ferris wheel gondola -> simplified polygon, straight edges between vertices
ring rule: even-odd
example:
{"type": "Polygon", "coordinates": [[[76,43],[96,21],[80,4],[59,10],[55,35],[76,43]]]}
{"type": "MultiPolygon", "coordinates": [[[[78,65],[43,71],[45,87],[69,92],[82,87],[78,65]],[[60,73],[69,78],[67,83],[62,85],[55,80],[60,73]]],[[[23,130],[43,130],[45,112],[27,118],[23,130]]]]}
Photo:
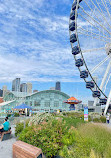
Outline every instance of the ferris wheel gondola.
{"type": "Polygon", "coordinates": [[[106,113],[109,105],[111,101],[111,85],[110,81],[111,73],[111,19],[110,10],[111,4],[110,0],[106,1],[107,0],[102,0],[98,2],[98,0],[92,1],[94,0],[74,0],[71,10],[69,21],[69,27],[70,41],[72,49],[72,53],[74,57],[75,61],[75,64],[78,68],[80,72],[80,78],[83,78],[86,83],[86,88],[90,89],[92,92],[92,96],[96,98],[94,102],[95,106],[99,101],[100,105],[106,104],[106,107],[104,113],[105,115],[106,113]],[[98,83],[95,79],[95,75],[97,77],[98,81],[98,83]]]}

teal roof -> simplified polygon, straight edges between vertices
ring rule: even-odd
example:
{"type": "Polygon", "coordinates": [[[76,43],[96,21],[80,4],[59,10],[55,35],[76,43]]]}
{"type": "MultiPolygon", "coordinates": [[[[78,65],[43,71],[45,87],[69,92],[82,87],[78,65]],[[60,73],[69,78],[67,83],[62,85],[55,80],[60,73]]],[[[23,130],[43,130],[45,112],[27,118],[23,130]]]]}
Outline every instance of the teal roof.
{"type": "Polygon", "coordinates": [[[65,93],[58,90],[43,90],[45,91],[36,92],[30,95],[27,96],[31,96],[36,95],[43,93],[54,93],[62,95],[67,98],[70,98],[70,96],[65,93]]]}
{"type": "Polygon", "coordinates": [[[65,93],[58,90],[42,90],[44,91],[37,92],[30,94],[25,93],[27,92],[16,92],[12,91],[7,93],[4,98],[5,98],[9,95],[12,94],[16,97],[29,97],[35,95],[37,95],[43,93],[55,93],[63,96],[67,98],[70,98],[70,96],[65,93]]]}

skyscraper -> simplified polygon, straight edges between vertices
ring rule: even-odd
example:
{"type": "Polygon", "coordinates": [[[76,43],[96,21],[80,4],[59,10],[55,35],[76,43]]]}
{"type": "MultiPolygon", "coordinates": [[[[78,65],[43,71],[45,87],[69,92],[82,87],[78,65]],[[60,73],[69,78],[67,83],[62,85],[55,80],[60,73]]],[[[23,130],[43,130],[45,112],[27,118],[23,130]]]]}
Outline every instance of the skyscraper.
{"type": "Polygon", "coordinates": [[[27,92],[27,84],[26,83],[22,83],[20,86],[20,92],[27,92]]]}
{"type": "Polygon", "coordinates": [[[0,97],[3,97],[3,90],[0,89],[0,97]]]}
{"type": "Polygon", "coordinates": [[[27,85],[27,93],[32,93],[32,83],[28,82],[27,85]]]}
{"type": "Polygon", "coordinates": [[[57,90],[61,91],[61,86],[59,81],[56,82],[55,90],[57,90]]]}
{"type": "Polygon", "coordinates": [[[3,92],[3,98],[6,93],[7,91],[7,86],[5,84],[2,88],[3,92]]]}
{"type": "Polygon", "coordinates": [[[20,78],[17,78],[13,80],[12,83],[12,91],[15,91],[20,92],[20,78]]]}

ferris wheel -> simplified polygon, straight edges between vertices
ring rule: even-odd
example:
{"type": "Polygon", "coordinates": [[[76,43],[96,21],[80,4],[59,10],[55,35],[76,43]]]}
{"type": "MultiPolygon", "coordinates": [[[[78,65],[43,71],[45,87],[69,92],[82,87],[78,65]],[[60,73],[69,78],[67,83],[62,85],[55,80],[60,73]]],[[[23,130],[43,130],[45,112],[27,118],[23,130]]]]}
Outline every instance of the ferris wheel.
{"type": "Polygon", "coordinates": [[[80,78],[84,79],[86,83],[86,88],[90,89],[92,91],[92,95],[94,98],[94,106],[96,106],[98,102],[100,106],[101,105],[106,105],[105,108],[104,113],[105,115],[111,102],[111,13],[110,15],[111,9],[111,0],[74,0],[71,10],[69,21],[69,27],[70,41],[72,49],[72,53],[74,56],[76,68],[77,66],[80,72],[80,78]]]}

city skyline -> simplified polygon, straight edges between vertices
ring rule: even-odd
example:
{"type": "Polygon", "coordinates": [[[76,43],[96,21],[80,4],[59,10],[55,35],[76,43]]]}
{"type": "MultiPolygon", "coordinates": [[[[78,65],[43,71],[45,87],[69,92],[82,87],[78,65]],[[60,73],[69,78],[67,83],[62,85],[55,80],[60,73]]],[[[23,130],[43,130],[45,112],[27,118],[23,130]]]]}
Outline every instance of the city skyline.
{"type": "MultiPolygon", "coordinates": [[[[73,84],[69,82],[67,83],[61,82],[61,91],[67,94],[71,97],[72,96],[76,97],[78,99],[83,101],[83,103],[87,104],[88,102],[88,100],[93,100],[91,93],[91,91],[90,90],[86,90],[85,84],[83,81],[82,85],[84,93],[82,93],[81,88],[81,83],[77,82],[79,83],[73,84]],[[89,95],[90,93],[90,97],[89,95]]],[[[37,89],[39,91],[48,90],[52,87],[55,87],[55,83],[57,82],[31,82],[33,86],[32,89],[33,90],[37,89]]],[[[5,83],[5,85],[7,85],[7,89],[10,90],[11,90],[12,86],[12,84],[10,83],[5,83]]],[[[4,83],[0,83],[0,89],[2,89],[2,87],[4,84],[4,83]]],[[[27,82],[26,80],[25,82],[27,82]]],[[[21,82],[22,84],[22,81],[21,82]]]]}

